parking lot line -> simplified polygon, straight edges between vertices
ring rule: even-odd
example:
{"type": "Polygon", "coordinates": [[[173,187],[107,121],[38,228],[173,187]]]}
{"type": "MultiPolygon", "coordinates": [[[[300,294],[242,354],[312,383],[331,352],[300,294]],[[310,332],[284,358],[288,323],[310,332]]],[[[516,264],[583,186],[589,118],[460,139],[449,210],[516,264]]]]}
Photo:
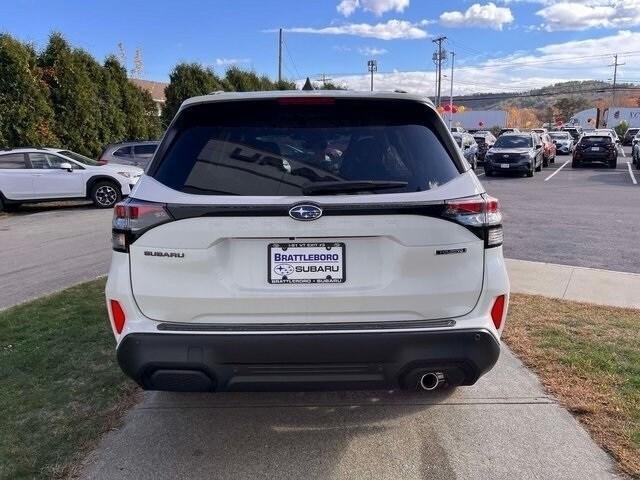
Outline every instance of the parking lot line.
{"type": "Polygon", "coordinates": [[[476,176],[479,177],[485,175],[485,172],[481,172],[483,173],[477,173],[476,176]]]}
{"type": "Polygon", "coordinates": [[[638,183],[634,175],[631,165],[631,163],[627,161],[628,170],[631,177],[631,179],[634,185],[637,185],[638,183]]]}
{"type": "Polygon", "coordinates": [[[556,170],[550,175],[544,179],[545,182],[549,180],[561,170],[572,160],[568,160],[556,170]]]}

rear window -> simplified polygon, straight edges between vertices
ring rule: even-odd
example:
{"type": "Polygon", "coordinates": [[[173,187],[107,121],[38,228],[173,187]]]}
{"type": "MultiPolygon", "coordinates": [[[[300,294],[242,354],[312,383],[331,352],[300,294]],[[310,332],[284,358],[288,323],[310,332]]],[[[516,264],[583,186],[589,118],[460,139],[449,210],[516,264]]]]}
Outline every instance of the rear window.
{"type": "Polygon", "coordinates": [[[170,143],[150,171],[151,177],[174,189],[191,194],[258,196],[384,193],[414,192],[431,189],[448,182],[461,172],[439,136],[446,130],[440,123],[440,133],[436,132],[435,122],[439,122],[434,111],[416,101],[402,101],[331,99],[314,99],[322,103],[306,104],[298,96],[278,100],[223,102],[196,105],[182,112],[166,136],[170,143]]]}
{"type": "Polygon", "coordinates": [[[0,156],[0,169],[26,169],[24,154],[5,154],[0,156]]]}
{"type": "Polygon", "coordinates": [[[137,145],[133,147],[134,149],[134,154],[137,155],[153,155],[157,147],[157,145],[153,144],[147,144],[143,145],[137,145]]]}
{"type": "Polygon", "coordinates": [[[582,138],[580,143],[584,145],[601,144],[611,144],[612,140],[611,137],[607,136],[586,136],[582,138]]]}
{"type": "Polygon", "coordinates": [[[530,148],[532,145],[532,136],[524,136],[510,135],[508,136],[502,136],[498,138],[494,146],[498,148],[530,148]]]}

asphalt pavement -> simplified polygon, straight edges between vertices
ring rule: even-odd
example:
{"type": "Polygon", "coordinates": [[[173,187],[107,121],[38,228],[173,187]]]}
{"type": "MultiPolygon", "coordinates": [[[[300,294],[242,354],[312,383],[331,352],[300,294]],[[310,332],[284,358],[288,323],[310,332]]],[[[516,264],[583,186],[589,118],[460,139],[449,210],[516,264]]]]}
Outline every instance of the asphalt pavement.
{"type": "Polygon", "coordinates": [[[617,170],[596,166],[572,169],[569,156],[558,156],[555,163],[535,174],[533,178],[507,176],[503,177],[486,177],[479,168],[480,179],[488,192],[500,200],[504,215],[504,229],[505,233],[504,252],[506,257],[517,259],[627,272],[640,273],[640,185],[636,183],[640,178],[640,172],[634,168],[630,171],[627,162],[631,162],[629,147],[625,147],[628,157],[619,157],[617,170]]]}
{"type": "Polygon", "coordinates": [[[74,284],[106,274],[111,256],[110,243],[112,210],[99,210],[83,205],[73,205],[64,207],[27,207],[18,214],[0,215],[0,309],[50,293],[56,292],[74,284]]]}
{"type": "Polygon", "coordinates": [[[493,479],[615,479],[614,465],[610,457],[595,445],[581,425],[570,414],[544,393],[537,379],[508,350],[504,350],[497,366],[474,386],[432,393],[393,391],[371,392],[185,394],[162,392],[145,392],[144,400],[126,415],[123,427],[108,433],[82,466],[81,479],[317,479],[493,479]]]}

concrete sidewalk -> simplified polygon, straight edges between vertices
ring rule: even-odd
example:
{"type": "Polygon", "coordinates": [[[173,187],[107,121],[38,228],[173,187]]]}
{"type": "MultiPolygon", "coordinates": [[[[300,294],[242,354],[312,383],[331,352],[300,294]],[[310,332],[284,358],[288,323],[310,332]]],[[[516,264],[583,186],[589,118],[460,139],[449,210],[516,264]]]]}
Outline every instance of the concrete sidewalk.
{"type": "Polygon", "coordinates": [[[640,274],[621,272],[520,260],[506,259],[511,285],[511,292],[516,293],[524,293],[611,306],[631,308],[640,308],[640,274]]]}

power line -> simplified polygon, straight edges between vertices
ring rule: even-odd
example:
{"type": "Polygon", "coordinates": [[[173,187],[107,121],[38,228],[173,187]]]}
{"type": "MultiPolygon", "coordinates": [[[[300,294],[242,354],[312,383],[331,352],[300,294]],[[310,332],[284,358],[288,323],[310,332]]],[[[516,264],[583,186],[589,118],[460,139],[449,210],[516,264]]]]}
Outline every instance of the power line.
{"type": "Polygon", "coordinates": [[[283,41],[284,47],[288,57],[298,78],[301,78],[298,70],[296,66],[287,44],[286,41],[283,41]]]}

